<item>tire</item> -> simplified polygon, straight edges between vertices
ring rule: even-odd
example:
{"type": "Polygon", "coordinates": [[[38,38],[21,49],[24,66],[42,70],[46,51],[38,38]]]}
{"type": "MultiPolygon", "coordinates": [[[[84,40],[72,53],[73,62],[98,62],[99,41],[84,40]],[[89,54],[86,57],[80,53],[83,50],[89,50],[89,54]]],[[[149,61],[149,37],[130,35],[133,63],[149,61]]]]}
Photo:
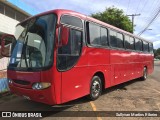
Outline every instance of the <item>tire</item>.
{"type": "Polygon", "coordinates": [[[147,75],[147,69],[148,68],[144,67],[143,72],[142,80],[146,80],[147,78],[148,73],[147,75]]]}
{"type": "Polygon", "coordinates": [[[88,96],[90,100],[94,100],[98,99],[102,92],[102,83],[100,77],[96,76],[95,75],[92,79],[90,87],[90,92],[89,96],[88,96]]]}

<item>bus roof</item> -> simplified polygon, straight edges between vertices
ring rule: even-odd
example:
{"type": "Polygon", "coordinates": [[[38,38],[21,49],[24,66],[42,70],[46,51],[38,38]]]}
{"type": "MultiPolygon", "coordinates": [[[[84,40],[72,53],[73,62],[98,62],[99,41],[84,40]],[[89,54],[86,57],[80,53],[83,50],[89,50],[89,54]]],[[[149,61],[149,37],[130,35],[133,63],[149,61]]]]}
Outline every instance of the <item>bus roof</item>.
{"type": "Polygon", "coordinates": [[[68,14],[74,16],[76,16],[84,20],[93,22],[95,23],[106,27],[117,31],[123,33],[128,34],[126,35],[132,36],[136,38],[140,39],[144,41],[152,43],[151,41],[147,40],[146,40],[143,38],[134,34],[128,32],[114,26],[101,21],[86,15],[84,15],[80,13],[70,10],[62,9],[54,9],[56,10],[52,10],[45,12],[39,14],[31,17],[23,21],[21,22],[23,22],[31,18],[32,18],[43,15],[51,13],[54,13],[60,16],[64,14],[68,14]]]}

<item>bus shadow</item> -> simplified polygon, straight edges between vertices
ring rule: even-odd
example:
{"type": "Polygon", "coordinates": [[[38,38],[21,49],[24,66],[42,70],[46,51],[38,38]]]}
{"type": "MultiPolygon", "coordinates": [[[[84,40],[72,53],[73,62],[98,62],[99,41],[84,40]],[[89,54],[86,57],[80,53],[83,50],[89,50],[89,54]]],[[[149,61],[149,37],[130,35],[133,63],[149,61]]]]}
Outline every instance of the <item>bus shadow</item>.
{"type": "Polygon", "coordinates": [[[108,88],[104,90],[103,89],[102,95],[104,95],[113,91],[120,90],[127,90],[126,86],[128,86],[137,82],[142,82],[144,81],[140,78],[136,78],[138,79],[135,79],[128,81],[124,83],[119,84],[112,87],[108,88]]]}
{"type": "MultiPolygon", "coordinates": [[[[57,116],[62,116],[60,115],[64,116],[63,113],[65,114],[66,110],[68,112],[73,112],[72,107],[76,107],[75,106],[90,102],[90,100],[85,97],[87,96],[80,98],[66,103],[59,105],[51,106],[43,105],[46,107],[43,107],[43,111],[46,111],[46,115],[48,115],[45,117],[53,117],[59,115],[57,116]],[[48,111],[50,112],[47,112],[48,111]]],[[[139,78],[140,79],[134,79],[130,81],[114,86],[106,89],[103,91],[102,96],[113,91],[118,90],[127,90],[126,86],[128,86],[134,83],[138,82],[142,82],[143,80],[139,78]]],[[[40,103],[35,103],[37,102],[33,103],[38,105],[36,106],[42,106],[42,104],[40,103]]]]}

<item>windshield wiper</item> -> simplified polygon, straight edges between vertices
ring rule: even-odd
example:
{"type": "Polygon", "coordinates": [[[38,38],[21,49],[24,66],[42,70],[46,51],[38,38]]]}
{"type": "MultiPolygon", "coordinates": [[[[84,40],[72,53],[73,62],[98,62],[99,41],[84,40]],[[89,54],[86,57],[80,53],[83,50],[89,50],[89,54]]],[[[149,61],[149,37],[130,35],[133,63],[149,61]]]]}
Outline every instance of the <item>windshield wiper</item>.
{"type": "MultiPolygon", "coordinates": [[[[27,59],[26,55],[26,51],[28,40],[28,36],[27,34],[26,39],[23,46],[22,50],[22,54],[24,58],[26,66],[27,69],[28,67],[27,59]]],[[[22,59],[21,57],[21,61],[22,63],[22,59]]]]}

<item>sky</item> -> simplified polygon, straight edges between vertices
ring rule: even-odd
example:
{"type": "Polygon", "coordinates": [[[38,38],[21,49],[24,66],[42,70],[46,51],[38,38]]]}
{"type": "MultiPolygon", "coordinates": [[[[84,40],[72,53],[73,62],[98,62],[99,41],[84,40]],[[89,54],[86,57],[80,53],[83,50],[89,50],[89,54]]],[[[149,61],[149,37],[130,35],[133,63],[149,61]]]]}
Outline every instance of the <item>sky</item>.
{"type": "MultiPolygon", "coordinates": [[[[76,11],[86,15],[90,15],[93,13],[101,12],[105,10],[106,8],[114,6],[115,7],[123,10],[125,15],[138,14],[142,14],[139,16],[135,16],[134,21],[135,28],[134,29],[134,34],[139,34],[149,23],[153,18],[160,8],[160,0],[7,0],[12,3],[31,14],[32,15],[33,15],[44,12],[49,10],[58,9],[67,9],[76,11]]],[[[160,48],[160,13],[153,22],[148,28],[141,36],[142,37],[145,39],[152,41],[154,44],[154,48],[160,48]]],[[[130,19],[132,18],[130,17],[129,17],[130,19]]]]}

